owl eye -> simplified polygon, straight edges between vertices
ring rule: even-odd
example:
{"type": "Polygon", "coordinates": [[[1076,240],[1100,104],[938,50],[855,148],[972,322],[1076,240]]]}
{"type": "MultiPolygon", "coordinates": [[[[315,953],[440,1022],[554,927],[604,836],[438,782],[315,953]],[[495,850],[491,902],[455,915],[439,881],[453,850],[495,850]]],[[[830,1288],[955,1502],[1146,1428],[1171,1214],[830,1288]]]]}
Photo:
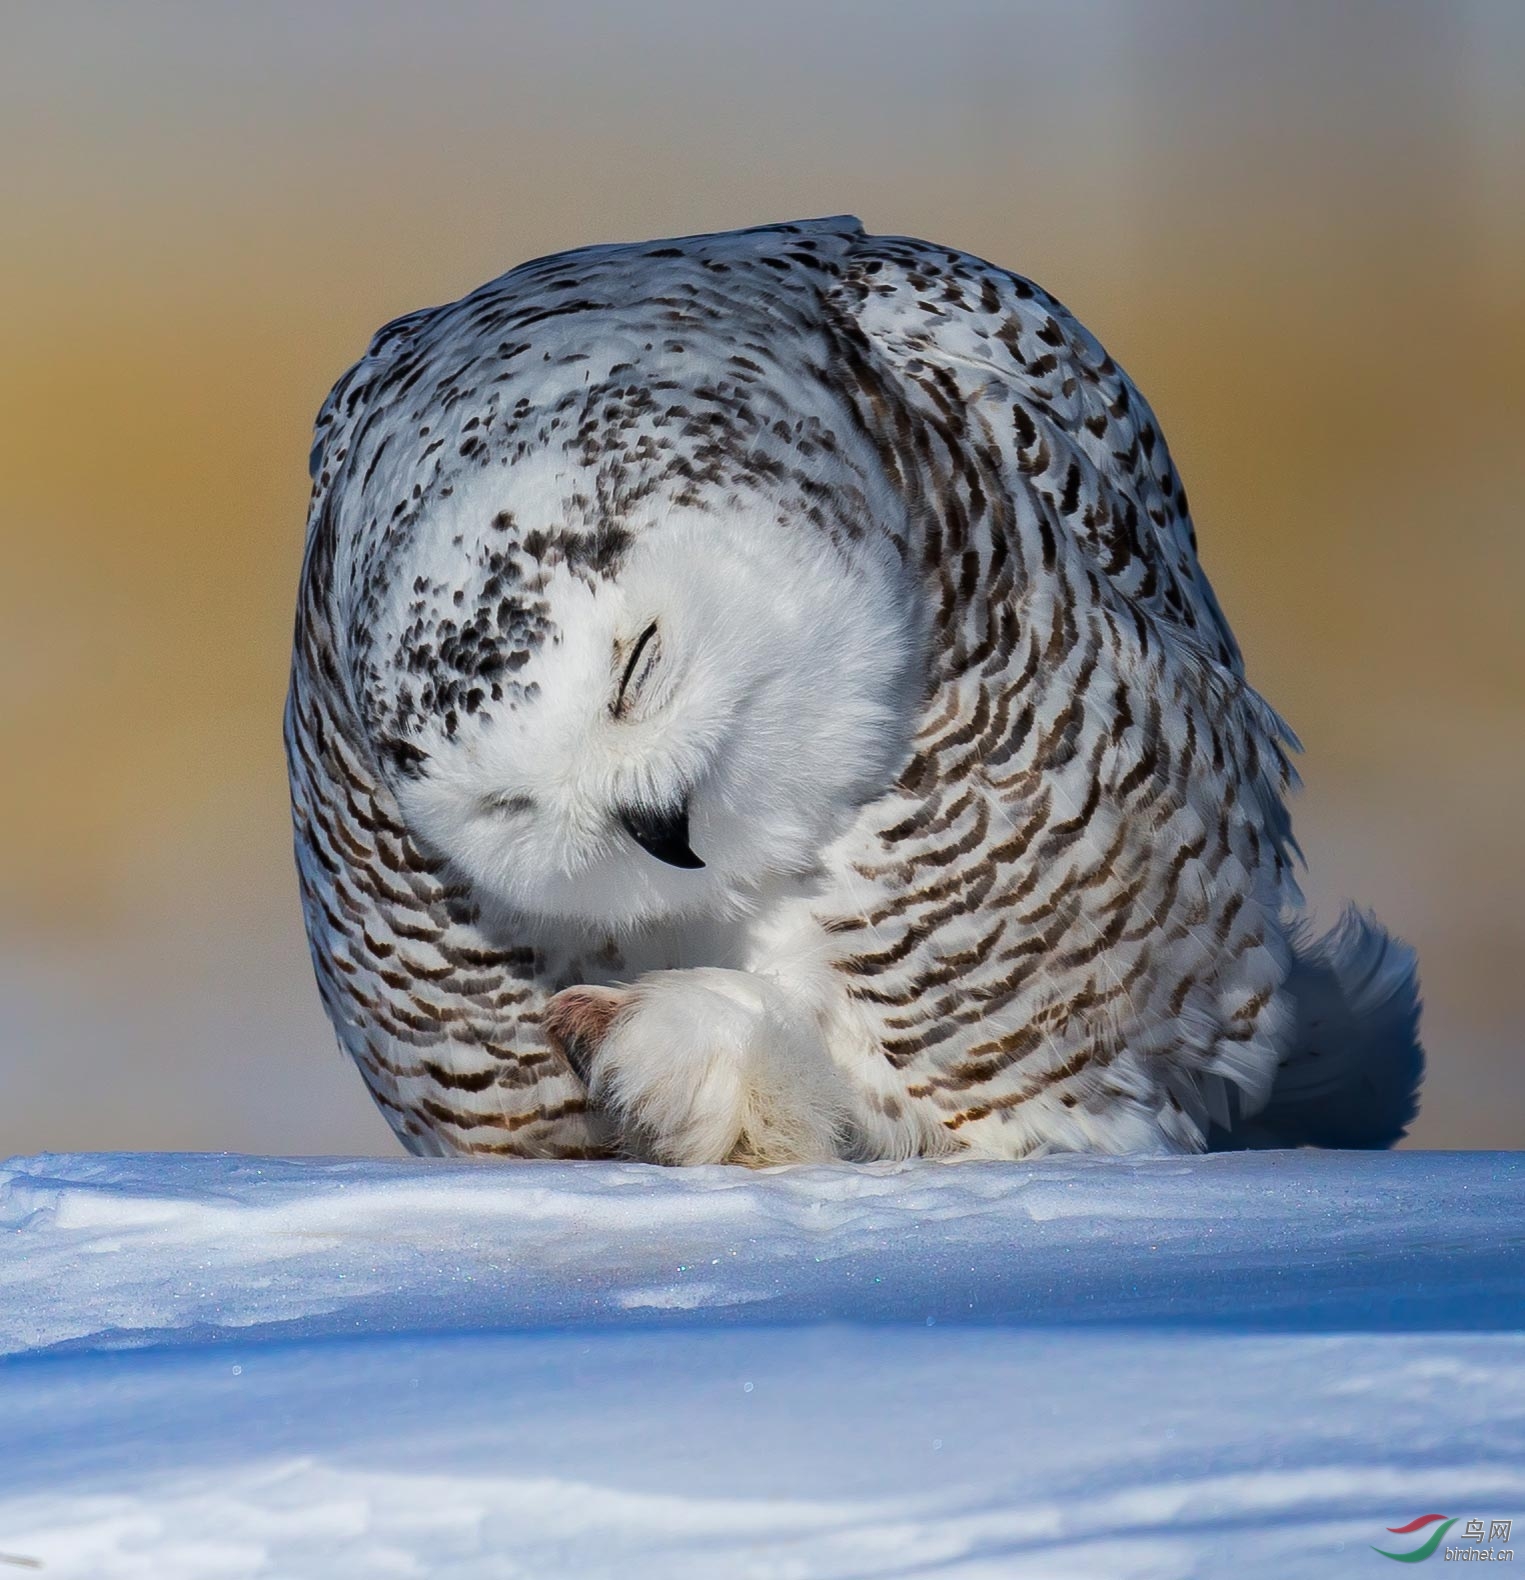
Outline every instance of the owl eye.
{"type": "Polygon", "coordinates": [[[628,700],[633,700],[650,674],[660,654],[660,644],[657,639],[659,625],[654,620],[641,634],[635,643],[626,662],[612,710],[615,717],[623,716],[628,700]]]}
{"type": "Polygon", "coordinates": [[[494,793],[483,797],[479,803],[480,810],[487,814],[511,816],[535,811],[537,804],[532,796],[504,791],[494,793]]]}

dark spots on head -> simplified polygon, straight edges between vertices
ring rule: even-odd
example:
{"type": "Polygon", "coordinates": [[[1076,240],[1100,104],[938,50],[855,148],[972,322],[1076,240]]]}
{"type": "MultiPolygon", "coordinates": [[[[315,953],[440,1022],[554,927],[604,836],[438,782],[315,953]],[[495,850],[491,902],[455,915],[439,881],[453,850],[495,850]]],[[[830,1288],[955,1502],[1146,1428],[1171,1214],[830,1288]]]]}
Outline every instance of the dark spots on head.
{"type": "Polygon", "coordinates": [[[406,778],[415,779],[423,777],[427,770],[428,755],[415,745],[399,737],[388,737],[379,742],[381,751],[393,769],[406,778]]]}

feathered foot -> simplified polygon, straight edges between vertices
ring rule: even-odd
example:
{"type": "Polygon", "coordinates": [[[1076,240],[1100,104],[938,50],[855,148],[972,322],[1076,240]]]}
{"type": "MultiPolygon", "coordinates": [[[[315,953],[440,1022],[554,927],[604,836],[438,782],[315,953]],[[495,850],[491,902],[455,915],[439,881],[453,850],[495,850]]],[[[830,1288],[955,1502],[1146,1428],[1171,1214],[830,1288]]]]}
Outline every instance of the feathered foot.
{"type": "Polygon", "coordinates": [[[827,1160],[838,1155],[847,1107],[843,1088],[811,1018],[799,1012],[775,983],[748,973],[711,968],[649,973],[627,988],[575,986],[552,997],[546,1019],[547,1033],[588,1087],[591,1104],[614,1121],[626,1152],[654,1162],[683,1165],[728,1162],[757,1166],[827,1160]]]}

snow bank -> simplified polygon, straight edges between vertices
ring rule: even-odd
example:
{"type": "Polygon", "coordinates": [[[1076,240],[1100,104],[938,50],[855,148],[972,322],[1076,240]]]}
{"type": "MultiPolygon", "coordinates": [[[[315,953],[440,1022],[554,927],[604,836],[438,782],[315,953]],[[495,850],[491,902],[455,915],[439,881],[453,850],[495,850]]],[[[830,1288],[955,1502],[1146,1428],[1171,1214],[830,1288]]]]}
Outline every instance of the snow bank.
{"type": "Polygon", "coordinates": [[[889,1165],[749,1171],[722,1167],[669,1171],[641,1165],[495,1165],[406,1161],[298,1161],[220,1156],[43,1156],[0,1168],[0,1353],[51,1348],[342,1334],[604,1325],[920,1321],[1020,1324],[1185,1324],[1270,1329],[1511,1329],[1520,1322],[1525,1156],[1510,1154],[1247,1153],[1176,1159],[889,1165]]]}
{"type": "Polygon", "coordinates": [[[1513,1154],[1264,1154],[1172,1159],[667,1172],[636,1165],[518,1165],[111,1156],[14,1159],[0,1174],[0,1553],[44,1562],[46,1574],[88,1578],[431,1576],[805,1577],[1310,1575],[1370,1564],[1389,1527],[1434,1510],[1484,1519],[1525,1517],[1525,1161],[1513,1154]]]}

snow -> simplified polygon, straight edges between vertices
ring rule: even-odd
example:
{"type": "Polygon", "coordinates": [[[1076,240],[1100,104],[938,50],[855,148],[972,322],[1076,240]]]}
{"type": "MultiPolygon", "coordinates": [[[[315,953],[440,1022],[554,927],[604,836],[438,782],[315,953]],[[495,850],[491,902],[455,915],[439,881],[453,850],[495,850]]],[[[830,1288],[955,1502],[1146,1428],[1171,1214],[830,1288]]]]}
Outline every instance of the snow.
{"type": "Polygon", "coordinates": [[[771,1170],[113,1155],[28,1157],[0,1166],[0,1552],[82,1580],[437,1576],[801,1580],[894,1577],[1304,1575],[1371,1564],[1390,1527],[1432,1510],[1486,1519],[1525,1516],[1525,1155],[1256,1153],[1185,1159],[1088,1159],[771,1170]]]}

